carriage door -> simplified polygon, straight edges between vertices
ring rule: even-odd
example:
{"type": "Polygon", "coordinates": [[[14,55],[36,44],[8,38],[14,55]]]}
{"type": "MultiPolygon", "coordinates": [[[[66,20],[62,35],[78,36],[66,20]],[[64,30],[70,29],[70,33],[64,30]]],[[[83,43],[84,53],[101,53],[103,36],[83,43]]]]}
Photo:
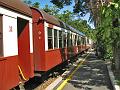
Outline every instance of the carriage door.
{"type": "Polygon", "coordinates": [[[18,34],[17,32],[18,36],[18,51],[19,65],[21,69],[23,74],[24,74],[25,77],[29,77],[30,75],[30,69],[31,71],[30,67],[31,69],[30,64],[30,47],[29,32],[29,21],[26,20],[21,18],[17,18],[17,24],[18,34]]]}

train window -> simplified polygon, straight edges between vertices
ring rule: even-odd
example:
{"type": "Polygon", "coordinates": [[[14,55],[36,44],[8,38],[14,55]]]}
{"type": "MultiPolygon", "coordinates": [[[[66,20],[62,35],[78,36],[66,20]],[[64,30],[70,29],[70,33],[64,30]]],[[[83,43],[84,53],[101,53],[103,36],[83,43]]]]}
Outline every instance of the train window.
{"type": "Polygon", "coordinates": [[[84,38],[84,44],[86,44],[86,38],[84,38]]]}
{"type": "Polygon", "coordinates": [[[81,43],[81,39],[79,35],[78,37],[77,44],[80,45],[81,43]]]}
{"type": "Polygon", "coordinates": [[[3,56],[3,36],[2,23],[2,15],[0,15],[0,56],[3,56]]]}
{"type": "Polygon", "coordinates": [[[54,48],[58,48],[58,36],[57,38],[58,34],[57,36],[57,30],[54,30],[54,48]]]}
{"type": "Polygon", "coordinates": [[[48,49],[53,49],[53,42],[52,33],[52,29],[50,28],[48,28],[48,49]]]}
{"type": "Polygon", "coordinates": [[[70,33],[68,33],[67,36],[67,46],[70,47],[70,33]]]}
{"type": "Polygon", "coordinates": [[[72,40],[72,45],[75,46],[76,45],[75,40],[75,35],[73,35],[72,40]]]}
{"type": "Polygon", "coordinates": [[[75,47],[77,43],[77,35],[75,35],[74,40],[75,38],[74,43],[75,47]]]}
{"type": "Polygon", "coordinates": [[[67,33],[64,33],[63,37],[64,43],[64,47],[66,47],[67,41],[66,43],[67,33]]]}
{"type": "Polygon", "coordinates": [[[89,39],[87,37],[87,44],[89,44],[89,39]]]}
{"type": "Polygon", "coordinates": [[[81,42],[83,46],[85,43],[85,39],[83,38],[81,38],[81,42]]]}
{"type": "Polygon", "coordinates": [[[70,45],[71,46],[75,45],[73,44],[74,40],[73,42],[74,37],[73,39],[73,34],[71,34],[70,45]]]}
{"type": "Polygon", "coordinates": [[[86,39],[84,37],[83,39],[83,43],[85,46],[86,42],[86,39]]]}
{"type": "Polygon", "coordinates": [[[59,31],[59,48],[62,48],[62,31],[59,31]]]}
{"type": "Polygon", "coordinates": [[[71,33],[71,37],[70,46],[73,46],[73,35],[71,33]]]}

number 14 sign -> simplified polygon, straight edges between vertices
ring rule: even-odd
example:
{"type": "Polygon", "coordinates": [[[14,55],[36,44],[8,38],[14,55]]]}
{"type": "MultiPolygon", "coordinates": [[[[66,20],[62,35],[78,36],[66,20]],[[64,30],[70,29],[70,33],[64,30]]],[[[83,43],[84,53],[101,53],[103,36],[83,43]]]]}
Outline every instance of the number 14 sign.
{"type": "Polygon", "coordinates": [[[13,27],[11,26],[9,26],[9,32],[13,32],[13,27]]]}

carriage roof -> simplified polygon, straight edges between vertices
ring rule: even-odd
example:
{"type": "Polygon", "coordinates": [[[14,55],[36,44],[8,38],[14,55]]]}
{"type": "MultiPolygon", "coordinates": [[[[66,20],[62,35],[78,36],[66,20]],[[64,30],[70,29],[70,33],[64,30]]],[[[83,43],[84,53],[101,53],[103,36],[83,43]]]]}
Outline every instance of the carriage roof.
{"type": "Polygon", "coordinates": [[[78,30],[76,30],[76,29],[72,27],[60,20],[56,18],[55,17],[55,16],[50,15],[44,11],[40,9],[41,10],[39,10],[35,8],[31,7],[32,8],[36,10],[41,14],[42,14],[42,16],[43,20],[44,20],[50,23],[58,26],[65,29],[69,30],[78,34],[82,36],[85,36],[85,34],[84,34],[78,30]]]}
{"type": "Polygon", "coordinates": [[[7,8],[12,10],[26,15],[31,17],[32,15],[31,11],[29,7],[30,6],[28,6],[25,4],[20,0],[0,0],[0,6],[7,8]]]}

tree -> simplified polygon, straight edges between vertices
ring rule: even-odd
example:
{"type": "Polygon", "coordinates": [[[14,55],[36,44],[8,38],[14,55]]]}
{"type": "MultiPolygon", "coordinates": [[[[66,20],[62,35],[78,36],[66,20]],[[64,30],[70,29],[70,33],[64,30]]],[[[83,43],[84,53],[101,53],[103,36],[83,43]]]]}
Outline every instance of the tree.
{"type": "Polygon", "coordinates": [[[70,5],[72,2],[72,0],[51,0],[51,2],[60,8],[63,8],[64,5],[70,5]]]}
{"type": "Polygon", "coordinates": [[[38,2],[32,3],[31,0],[24,0],[23,2],[29,6],[36,7],[34,8],[39,8],[40,7],[40,3],[38,2]]]}
{"type": "MultiPolygon", "coordinates": [[[[95,21],[96,21],[96,17],[98,13],[97,14],[98,10],[98,3],[97,5],[98,1],[99,0],[74,0],[75,4],[74,8],[73,6],[74,10],[73,9],[74,13],[79,13],[80,16],[83,16],[87,14],[88,13],[90,13],[90,17],[89,21],[92,22],[93,22],[94,20],[96,26],[96,22],[95,21]]],[[[72,0],[56,0],[58,1],[54,0],[51,0],[52,3],[56,5],[60,8],[63,8],[64,5],[70,5],[72,2],[72,0]]]]}
{"type": "Polygon", "coordinates": [[[53,15],[57,16],[60,10],[57,6],[53,6],[45,5],[45,8],[44,6],[43,10],[51,15],[53,15]]]}
{"type": "MultiPolygon", "coordinates": [[[[120,0],[74,0],[75,3],[74,10],[75,13],[79,13],[79,15],[83,16],[87,13],[90,13],[90,21],[94,21],[94,24],[96,28],[96,40],[98,45],[99,45],[98,47],[102,46],[102,48],[104,51],[104,57],[106,58],[110,57],[109,58],[113,57],[115,61],[115,65],[117,70],[120,70],[120,30],[119,26],[120,10],[120,0]]],[[[72,0],[57,0],[59,1],[57,4],[56,0],[51,0],[53,3],[54,4],[60,7],[61,9],[63,6],[64,5],[69,5],[70,4],[72,0]],[[66,3],[65,1],[69,2],[69,4],[66,3]]],[[[78,21],[76,24],[76,20],[75,22],[77,27],[78,21]]]]}
{"type": "Polygon", "coordinates": [[[77,15],[72,12],[68,10],[66,10],[61,13],[59,11],[61,10],[55,7],[57,6],[51,6],[45,5],[45,8],[43,8],[44,11],[52,15],[53,15],[58,18],[62,21],[71,26],[84,33],[91,38],[93,38],[94,35],[92,35],[92,31],[90,27],[87,23],[87,21],[83,20],[82,20],[77,16],[79,15],[77,15]],[[75,18],[78,17],[78,19],[75,18]]]}
{"type": "Polygon", "coordinates": [[[65,12],[64,10],[62,14],[59,14],[58,18],[65,22],[65,23],[70,24],[68,23],[72,21],[74,17],[73,13],[68,10],[65,10],[65,12]]]}
{"type": "Polygon", "coordinates": [[[29,6],[33,5],[31,4],[33,3],[29,0],[24,0],[23,2],[29,6]]]}
{"type": "Polygon", "coordinates": [[[33,7],[38,8],[40,7],[40,3],[38,2],[36,2],[32,4],[33,7]]]}
{"type": "Polygon", "coordinates": [[[111,53],[112,51],[112,56],[114,60],[115,64],[115,67],[118,72],[120,69],[120,32],[119,23],[118,19],[120,18],[120,9],[119,4],[120,6],[120,1],[118,0],[113,0],[115,1],[111,2],[107,5],[103,5],[101,8],[101,22],[99,27],[103,30],[104,30],[104,34],[103,32],[104,37],[103,38],[105,42],[106,40],[106,44],[104,45],[108,46],[107,48],[107,52],[109,50],[111,53]]]}

